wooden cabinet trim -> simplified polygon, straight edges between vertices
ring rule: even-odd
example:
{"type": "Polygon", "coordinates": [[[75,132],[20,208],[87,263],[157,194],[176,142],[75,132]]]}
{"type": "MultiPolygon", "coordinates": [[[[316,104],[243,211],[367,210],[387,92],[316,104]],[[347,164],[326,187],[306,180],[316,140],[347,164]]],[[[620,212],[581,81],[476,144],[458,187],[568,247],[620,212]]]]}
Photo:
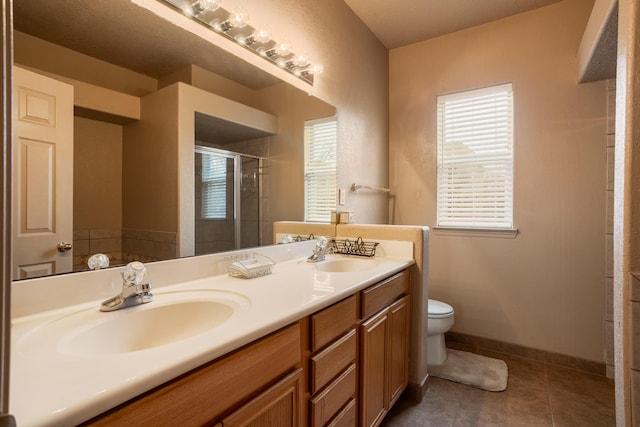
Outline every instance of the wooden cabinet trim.
{"type": "Polygon", "coordinates": [[[357,295],[353,295],[311,316],[311,351],[315,352],[343,334],[356,325],[358,319],[357,306],[357,295]]]}
{"type": "Polygon", "coordinates": [[[356,330],[354,328],[341,338],[319,353],[311,357],[310,361],[311,371],[311,394],[315,393],[327,384],[348,366],[356,361],[357,347],[356,330]]]}
{"type": "Polygon", "coordinates": [[[259,395],[228,416],[224,418],[221,425],[224,427],[243,427],[249,425],[253,427],[270,427],[276,422],[283,420],[291,421],[290,427],[302,426],[303,424],[301,417],[300,404],[300,388],[303,369],[298,369],[259,395]],[[284,406],[284,408],[278,407],[277,405],[284,406]]]}
{"type": "Polygon", "coordinates": [[[360,369],[360,424],[366,427],[378,425],[386,413],[388,398],[386,381],[387,375],[388,353],[387,348],[389,324],[389,310],[383,310],[365,322],[361,326],[360,369]]]}
{"type": "Polygon", "coordinates": [[[389,410],[397,400],[408,384],[408,374],[410,313],[410,296],[405,296],[389,307],[389,351],[388,356],[389,360],[388,373],[388,395],[387,410],[389,410]]]}
{"type": "Polygon", "coordinates": [[[357,402],[355,398],[352,398],[340,411],[327,425],[327,427],[355,427],[357,424],[357,402]]]}
{"type": "Polygon", "coordinates": [[[310,400],[312,426],[324,426],[344,405],[349,399],[355,396],[356,390],[357,374],[356,363],[352,365],[319,394],[310,400]]]}
{"type": "Polygon", "coordinates": [[[362,290],[361,315],[361,319],[366,319],[380,310],[391,304],[401,296],[408,293],[409,289],[409,273],[407,269],[389,278],[363,291],[362,290]]]}

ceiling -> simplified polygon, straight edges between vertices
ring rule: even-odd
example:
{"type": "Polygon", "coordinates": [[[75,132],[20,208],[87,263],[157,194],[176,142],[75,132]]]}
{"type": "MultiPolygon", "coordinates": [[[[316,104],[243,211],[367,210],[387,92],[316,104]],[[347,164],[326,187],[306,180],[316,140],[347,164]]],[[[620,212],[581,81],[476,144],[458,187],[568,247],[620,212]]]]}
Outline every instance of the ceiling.
{"type": "Polygon", "coordinates": [[[486,23],[554,3],[561,0],[392,0],[344,0],[348,5],[371,30],[388,49],[392,49],[486,23]]]}

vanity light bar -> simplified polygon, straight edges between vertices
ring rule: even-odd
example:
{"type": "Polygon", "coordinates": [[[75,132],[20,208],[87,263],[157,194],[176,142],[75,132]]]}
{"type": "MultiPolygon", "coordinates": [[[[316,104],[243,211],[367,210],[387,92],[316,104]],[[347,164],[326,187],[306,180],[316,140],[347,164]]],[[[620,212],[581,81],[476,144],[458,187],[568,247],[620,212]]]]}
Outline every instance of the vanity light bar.
{"type": "Polygon", "coordinates": [[[159,0],[172,6],[191,18],[236,43],[262,57],[313,86],[314,76],[323,72],[323,66],[318,64],[312,65],[307,55],[294,53],[290,44],[287,40],[277,41],[273,40],[269,31],[265,29],[255,28],[248,24],[248,13],[242,9],[235,9],[229,12],[221,6],[221,0],[159,0]]]}

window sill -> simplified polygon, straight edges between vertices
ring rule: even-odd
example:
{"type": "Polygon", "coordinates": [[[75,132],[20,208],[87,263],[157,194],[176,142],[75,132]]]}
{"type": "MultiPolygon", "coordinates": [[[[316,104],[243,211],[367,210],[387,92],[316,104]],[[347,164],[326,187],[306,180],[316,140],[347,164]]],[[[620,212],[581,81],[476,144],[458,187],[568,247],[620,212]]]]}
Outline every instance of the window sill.
{"type": "Polygon", "coordinates": [[[431,228],[436,235],[451,236],[480,237],[489,237],[496,238],[515,239],[519,232],[519,229],[494,229],[472,228],[465,228],[443,227],[435,226],[431,228]]]}

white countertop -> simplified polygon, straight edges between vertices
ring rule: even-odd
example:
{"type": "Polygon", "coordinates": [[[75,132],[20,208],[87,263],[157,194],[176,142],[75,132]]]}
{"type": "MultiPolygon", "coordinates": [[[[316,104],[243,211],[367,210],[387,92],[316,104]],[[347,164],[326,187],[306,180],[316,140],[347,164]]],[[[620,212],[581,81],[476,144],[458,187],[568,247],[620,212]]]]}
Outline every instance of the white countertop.
{"type": "MultiPolygon", "coordinates": [[[[339,273],[324,272],[317,269],[315,264],[306,262],[306,256],[278,262],[270,275],[249,280],[234,278],[221,274],[154,288],[154,301],[144,305],[125,309],[119,311],[142,310],[153,304],[163,304],[173,293],[187,291],[216,292],[230,296],[236,308],[235,314],[221,326],[186,339],[138,351],[97,355],[68,352],[53,342],[49,348],[34,338],[43,327],[64,317],[82,312],[95,317],[102,298],[74,305],[13,318],[10,393],[10,410],[20,426],[76,425],[142,393],[340,300],[413,264],[410,251],[381,251],[382,255],[375,258],[376,265],[368,270],[339,273]],[[46,350],[40,350],[41,343],[46,350]]],[[[99,314],[106,317],[117,316],[118,312],[99,314]]],[[[254,250],[269,256],[268,250],[254,250]]]]}

